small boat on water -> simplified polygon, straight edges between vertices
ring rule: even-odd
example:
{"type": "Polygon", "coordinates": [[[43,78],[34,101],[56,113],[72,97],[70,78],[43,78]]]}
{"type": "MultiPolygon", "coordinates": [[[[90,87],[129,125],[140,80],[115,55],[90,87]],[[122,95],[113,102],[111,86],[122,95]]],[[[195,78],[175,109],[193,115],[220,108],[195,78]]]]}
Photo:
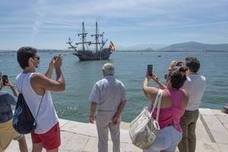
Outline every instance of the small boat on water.
{"type": "Polygon", "coordinates": [[[69,45],[69,49],[74,49],[75,52],[73,54],[78,57],[80,61],[97,60],[108,60],[110,56],[115,50],[115,46],[113,42],[111,40],[109,46],[105,48],[105,45],[108,40],[107,38],[104,42],[104,31],[101,35],[98,31],[98,25],[96,21],[96,33],[90,36],[95,37],[95,42],[85,40],[88,33],[85,32],[85,29],[84,22],[82,22],[82,32],[77,35],[81,38],[81,42],[75,42],[74,44],[70,37],[67,43],[69,45]],[[95,51],[91,49],[91,45],[95,45],[95,51]],[[81,46],[80,50],[79,48],[78,50],[78,46],[81,46]]]}

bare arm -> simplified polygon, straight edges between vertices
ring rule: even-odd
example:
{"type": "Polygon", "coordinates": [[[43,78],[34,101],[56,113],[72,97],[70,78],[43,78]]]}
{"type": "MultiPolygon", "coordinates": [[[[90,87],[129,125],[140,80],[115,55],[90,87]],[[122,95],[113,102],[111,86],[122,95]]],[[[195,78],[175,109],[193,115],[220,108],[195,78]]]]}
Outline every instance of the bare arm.
{"type": "Polygon", "coordinates": [[[54,64],[56,73],[56,80],[53,80],[44,75],[40,74],[37,73],[32,76],[31,80],[31,84],[36,93],[40,95],[44,95],[43,94],[45,90],[56,91],[64,91],[65,89],[65,82],[63,74],[61,70],[62,59],[59,57],[57,58],[54,64]]]}
{"type": "Polygon", "coordinates": [[[126,99],[125,101],[121,101],[119,105],[118,106],[117,110],[112,119],[112,121],[115,125],[116,124],[120,121],[120,116],[127,102],[126,99]]]}
{"type": "Polygon", "coordinates": [[[12,91],[14,96],[17,97],[19,93],[18,92],[15,86],[10,86],[10,87],[12,91]]]}
{"type": "MultiPolygon", "coordinates": [[[[57,91],[63,91],[65,88],[65,83],[63,77],[64,76],[59,76],[58,75],[57,80],[54,80],[50,79],[44,75],[40,74],[36,73],[38,74],[34,74],[31,79],[31,84],[34,90],[36,91],[42,89],[42,90],[57,91]]],[[[39,92],[38,94],[40,94],[39,92]]]]}
{"type": "Polygon", "coordinates": [[[149,78],[147,77],[145,77],[143,84],[143,90],[145,95],[146,95],[153,103],[155,99],[158,92],[158,88],[152,87],[150,87],[148,86],[149,82],[149,78]]]}
{"type": "Polygon", "coordinates": [[[45,76],[47,76],[49,78],[53,77],[52,76],[53,71],[54,67],[54,65],[55,57],[54,57],[49,64],[48,69],[45,74],[45,76]]]}
{"type": "Polygon", "coordinates": [[[12,91],[14,96],[17,97],[19,93],[18,92],[14,84],[9,80],[7,84],[5,85],[10,87],[12,91]]]}
{"type": "Polygon", "coordinates": [[[152,78],[159,86],[160,89],[166,89],[168,87],[160,81],[156,75],[155,74],[152,78]]]}
{"type": "MultiPolygon", "coordinates": [[[[143,85],[143,90],[146,95],[150,100],[153,104],[155,100],[159,89],[154,87],[150,87],[148,86],[148,82],[150,77],[148,76],[146,77],[145,78],[143,85]]],[[[162,95],[161,104],[161,108],[169,108],[171,106],[171,102],[169,97],[163,96],[162,95]]],[[[152,79],[154,80],[153,77],[152,79]]]]}
{"type": "Polygon", "coordinates": [[[185,95],[183,103],[182,101],[182,105],[185,109],[187,107],[189,99],[189,93],[185,90],[183,88],[184,95],[185,95]]]}
{"type": "Polygon", "coordinates": [[[117,110],[115,114],[118,115],[120,115],[122,112],[127,102],[126,100],[121,102],[120,103],[118,106],[117,110]]]}
{"type": "Polygon", "coordinates": [[[90,106],[90,110],[89,121],[90,123],[94,123],[95,119],[96,105],[98,105],[94,102],[92,102],[90,106]]]}

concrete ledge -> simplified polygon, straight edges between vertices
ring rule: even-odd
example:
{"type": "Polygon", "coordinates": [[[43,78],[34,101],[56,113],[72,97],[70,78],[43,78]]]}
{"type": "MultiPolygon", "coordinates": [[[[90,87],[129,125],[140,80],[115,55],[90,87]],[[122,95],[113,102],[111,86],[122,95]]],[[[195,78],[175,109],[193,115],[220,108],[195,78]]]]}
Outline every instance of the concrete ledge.
{"type": "MultiPolygon", "coordinates": [[[[228,115],[224,113],[220,110],[204,109],[200,109],[200,118],[197,123],[196,133],[197,135],[197,143],[196,152],[227,152],[228,146],[228,115]]],[[[84,123],[68,120],[60,119],[61,135],[62,145],[61,143],[60,151],[65,152],[97,152],[97,142],[98,144],[96,126],[97,125],[93,124],[84,123]]],[[[128,131],[129,123],[121,122],[121,131],[120,129],[121,137],[121,152],[139,152],[143,151],[131,144],[131,142],[128,131]]],[[[19,152],[17,141],[13,141],[5,152],[19,152]]],[[[30,135],[26,135],[27,142],[30,152],[32,145],[30,135]]],[[[112,143],[109,137],[109,151],[112,152],[112,143]]]]}

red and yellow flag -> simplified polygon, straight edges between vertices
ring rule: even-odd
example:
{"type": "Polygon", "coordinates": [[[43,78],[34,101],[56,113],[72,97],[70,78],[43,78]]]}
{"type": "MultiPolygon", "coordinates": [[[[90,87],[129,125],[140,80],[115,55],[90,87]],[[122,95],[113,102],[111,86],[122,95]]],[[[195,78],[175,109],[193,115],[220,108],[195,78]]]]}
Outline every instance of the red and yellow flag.
{"type": "Polygon", "coordinates": [[[115,51],[115,45],[111,40],[110,43],[109,48],[113,51],[115,51]]]}

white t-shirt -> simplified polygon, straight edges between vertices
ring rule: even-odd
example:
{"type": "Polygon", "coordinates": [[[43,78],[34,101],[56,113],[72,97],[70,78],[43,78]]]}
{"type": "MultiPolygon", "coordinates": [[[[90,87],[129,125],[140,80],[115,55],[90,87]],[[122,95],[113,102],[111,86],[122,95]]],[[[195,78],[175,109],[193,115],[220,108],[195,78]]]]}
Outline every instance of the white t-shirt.
{"type": "Polygon", "coordinates": [[[200,104],[205,90],[206,88],[206,78],[204,76],[197,74],[192,74],[188,76],[187,75],[187,79],[183,87],[187,92],[188,90],[189,96],[189,102],[187,108],[186,106],[186,110],[190,111],[194,111],[198,109],[199,109],[200,104]]]}
{"type": "Polygon", "coordinates": [[[89,97],[89,101],[97,103],[97,110],[100,111],[116,111],[120,102],[125,101],[126,101],[126,98],[125,87],[123,83],[117,79],[114,78],[114,76],[107,76],[102,79],[96,82],[93,88],[89,97]]]}
{"type": "Polygon", "coordinates": [[[31,80],[31,78],[34,73],[20,73],[16,78],[16,86],[20,93],[21,91],[29,108],[33,116],[36,120],[37,124],[37,126],[35,130],[35,133],[40,134],[46,133],[48,131],[57,123],[58,123],[58,117],[55,110],[52,99],[50,91],[45,91],[45,93],[43,97],[39,112],[37,116],[37,118],[35,118],[41,101],[42,96],[38,95],[33,89],[30,82],[31,80]]]}

